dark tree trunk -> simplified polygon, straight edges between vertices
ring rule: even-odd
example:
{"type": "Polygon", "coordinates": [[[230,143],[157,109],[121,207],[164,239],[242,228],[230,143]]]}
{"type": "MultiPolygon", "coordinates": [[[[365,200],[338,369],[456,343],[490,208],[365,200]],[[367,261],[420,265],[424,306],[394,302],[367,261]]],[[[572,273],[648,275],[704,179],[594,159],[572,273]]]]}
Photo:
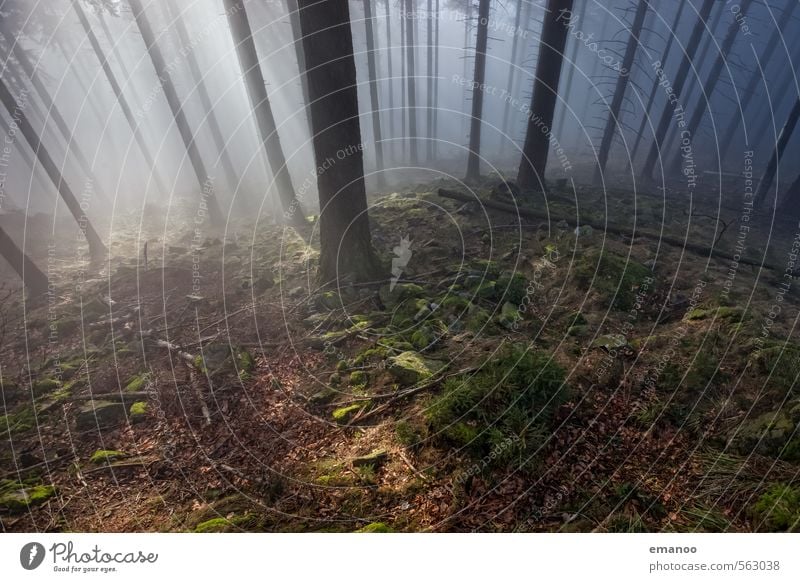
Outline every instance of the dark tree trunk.
{"type": "MultiPolygon", "coordinates": [[[[169,15],[173,19],[179,42],[182,46],[182,53],[186,53],[186,59],[194,84],[194,88],[198,95],[208,122],[208,126],[217,151],[230,188],[235,190],[239,183],[239,177],[229,153],[223,133],[216,114],[215,107],[208,92],[204,79],[204,75],[193,49],[194,43],[175,0],[167,0],[166,4],[169,15]]],[[[245,198],[239,197],[241,203],[245,198]]]]}
{"type": "MultiPolygon", "coordinates": [[[[406,22],[405,30],[406,36],[407,81],[408,101],[409,131],[410,163],[415,166],[418,164],[417,122],[416,97],[414,27],[413,23],[406,22]]],[[[413,5],[412,0],[404,0],[406,15],[411,15],[413,5]]]]}
{"type": "Polygon", "coordinates": [[[386,0],[386,23],[387,45],[388,79],[388,83],[389,89],[388,93],[389,103],[389,129],[393,145],[396,136],[395,125],[394,92],[393,63],[393,47],[391,39],[391,0],[386,0]]]}
{"type": "MultiPolygon", "coordinates": [[[[695,93],[701,86],[700,76],[707,61],[708,53],[712,46],[716,47],[715,33],[719,27],[723,14],[730,11],[726,3],[718,2],[718,9],[716,14],[712,14],[712,18],[706,27],[706,31],[700,52],[698,57],[691,59],[695,70],[690,71],[692,77],[694,77],[695,82],[689,83],[683,101],[689,107],[694,97],[695,93]]],[[[737,19],[734,18],[734,24],[737,19]]]]}
{"type": "Polygon", "coordinates": [[[300,16],[310,94],[314,150],[317,167],[328,168],[317,176],[320,208],[320,261],[319,276],[322,283],[345,280],[368,281],[380,277],[382,270],[372,246],[365,188],[357,95],[356,70],[354,61],[348,2],[344,0],[299,0],[300,16]]]}
{"type": "MultiPolygon", "coordinates": [[[[720,149],[720,159],[725,159],[733,141],[734,136],[757,91],[757,87],[763,81],[760,69],[756,68],[742,94],[741,109],[738,115],[734,113],[725,131],[719,145],[720,149]]],[[[780,42],[784,37],[783,33],[787,24],[791,21],[794,12],[800,4],[797,0],[787,0],[787,4],[779,18],[777,31],[770,35],[770,39],[758,59],[763,66],[770,62],[780,42]]]]}
{"type": "Polygon", "coordinates": [[[479,5],[478,22],[473,81],[472,106],[469,145],[466,180],[472,182],[477,181],[480,177],[480,157],[481,133],[486,65],[486,55],[488,40],[488,24],[491,0],[480,0],[479,5]]]}
{"type": "Polygon", "coordinates": [[[405,56],[406,50],[406,37],[405,32],[406,26],[405,7],[401,6],[400,33],[401,38],[400,42],[401,64],[401,124],[402,130],[401,134],[402,140],[402,147],[401,152],[404,158],[408,149],[408,130],[407,119],[408,114],[407,99],[408,93],[406,89],[408,82],[408,78],[406,74],[406,60],[405,56]]]}
{"type": "Polygon", "coordinates": [[[526,136],[518,176],[518,186],[523,189],[545,189],[545,175],[550,143],[550,138],[561,73],[564,49],[568,32],[569,17],[573,4],[573,0],[548,0],[547,8],[544,16],[531,105],[528,117],[526,136]]]}
{"type": "MultiPolygon", "coordinates": [[[[689,139],[693,141],[714,92],[731,49],[735,41],[740,28],[739,16],[744,18],[753,0],[743,0],[739,7],[740,11],[730,24],[718,56],[715,61],[703,87],[703,92],[688,124],[684,130],[688,133],[689,139]]],[[[677,170],[681,165],[682,156],[679,151],[675,156],[673,162],[673,168],[677,170]]]]}
{"type": "Polygon", "coordinates": [[[47,293],[49,284],[48,279],[45,275],[27,255],[25,255],[7,233],[0,226],[0,254],[11,266],[23,282],[28,291],[29,300],[47,293]]]}
{"type": "Polygon", "coordinates": [[[0,77],[0,100],[12,120],[14,120],[42,166],[59,193],[87,240],[92,261],[97,262],[105,258],[107,250],[101,239],[81,207],[80,203],[63,177],[57,165],[51,157],[24,112],[24,103],[18,104],[2,77],[0,77]]]}
{"type": "Polygon", "coordinates": [[[142,0],[129,0],[130,5],[138,28],[155,71],[162,88],[196,176],[202,191],[203,201],[208,208],[211,225],[220,226],[225,222],[214,191],[214,178],[208,174],[191,128],[185,114],[165,59],[156,41],[156,37],[144,10],[142,0]]]}
{"type": "Polygon", "coordinates": [[[621,109],[635,57],[640,41],[640,37],[648,6],[649,0],[640,0],[637,7],[629,38],[614,92],[598,155],[598,163],[594,177],[594,183],[599,185],[602,181],[616,128],[619,123],[621,109]]]}
{"type": "Polygon", "coordinates": [[[119,39],[115,38],[108,25],[104,11],[100,11],[99,18],[106,41],[111,48],[111,53],[120,69],[122,73],[122,78],[125,82],[125,87],[129,87],[133,98],[133,102],[137,103],[141,102],[132,76],[119,49],[121,43],[119,39]]]}
{"type": "Polygon", "coordinates": [[[781,217],[796,220],[800,218],[800,176],[799,174],[787,191],[779,207],[779,213],[781,217]]]}
{"type": "MultiPolygon", "coordinates": [[[[44,195],[48,190],[51,185],[40,173],[41,165],[36,163],[25,148],[19,146],[16,151],[25,164],[31,169],[32,178],[37,181],[42,190],[39,194],[44,195]]],[[[4,118],[0,115],[0,128],[6,136],[10,134],[10,127],[4,118]]]]}
{"type": "Polygon", "coordinates": [[[293,38],[293,44],[297,61],[303,101],[303,109],[305,114],[310,138],[313,134],[311,128],[311,122],[308,110],[309,99],[308,86],[305,69],[305,62],[304,51],[301,37],[301,33],[297,0],[286,0],[287,7],[293,38]]]}
{"type": "MultiPolygon", "coordinates": [[[[468,72],[468,65],[470,48],[472,11],[473,9],[473,0],[466,0],[467,5],[465,14],[464,33],[463,66],[462,78],[466,79],[468,72]]],[[[463,100],[463,110],[466,111],[466,105],[469,95],[468,91],[464,91],[463,100]]],[[[467,129],[467,115],[462,116],[463,122],[463,132],[466,133],[467,129]]]]}
{"type": "Polygon", "coordinates": [[[440,43],[439,37],[440,33],[440,24],[439,20],[440,12],[439,0],[435,0],[435,29],[434,52],[434,83],[432,133],[432,154],[434,158],[438,155],[438,119],[439,97],[439,65],[440,57],[439,53],[440,43]]]}
{"type": "MultiPolygon", "coordinates": [[[[705,24],[716,0],[704,0],[689,41],[682,61],[676,74],[672,87],[675,103],[679,103],[682,92],[685,85],[693,57],[696,52],[705,30],[705,24]]],[[[675,105],[668,101],[663,109],[653,142],[644,165],[642,175],[643,179],[651,179],[662,146],[675,110],[675,105]]]]}
{"type": "Polygon", "coordinates": [[[375,39],[371,4],[372,0],[363,0],[365,20],[368,68],[371,108],[371,115],[375,148],[377,176],[377,182],[380,188],[385,185],[383,148],[383,141],[381,128],[380,109],[376,68],[375,45],[375,39]]]}
{"type": "Polygon", "coordinates": [[[798,122],[800,118],[800,99],[797,99],[792,109],[787,120],[782,129],[779,136],[767,167],[761,179],[755,196],[754,203],[755,207],[760,207],[764,202],[774,180],[781,159],[798,122]]]}
{"type": "Polygon", "coordinates": [[[121,88],[102,48],[81,5],[79,0],[71,0],[74,10],[96,56],[100,63],[109,84],[132,132],[134,138],[146,162],[150,168],[158,189],[162,195],[167,196],[169,192],[160,175],[154,158],[140,130],[134,114],[121,88]]]}
{"type": "Polygon", "coordinates": [[[305,222],[304,212],[296,196],[281,144],[266,88],[249,22],[243,0],[224,0],[227,15],[237,54],[244,77],[248,95],[256,117],[259,132],[276,185],[284,212],[284,221],[301,227],[305,222]]]}
{"type": "MultiPolygon", "coordinates": [[[[650,118],[650,111],[658,91],[659,87],[659,77],[655,76],[647,102],[643,111],[640,123],[631,152],[631,164],[632,164],[638,152],[638,148],[645,131],[645,126],[650,118]]],[[[670,53],[673,42],[677,34],[678,27],[686,2],[685,0],[679,0],[677,11],[671,27],[668,33],[668,40],[660,61],[662,68],[666,66],[670,53]]]]}
{"type": "Polygon", "coordinates": [[[7,45],[13,46],[13,53],[24,74],[29,80],[47,111],[47,115],[52,119],[67,145],[67,151],[74,155],[80,169],[87,179],[93,183],[95,190],[103,199],[108,199],[95,176],[93,170],[80,145],[74,137],[73,132],[61,115],[49,92],[40,78],[34,66],[30,61],[20,43],[3,36],[7,45]]]}
{"type": "MultiPolygon", "coordinates": [[[[572,44],[570,54],[566,82],[563,93],[565,97],[565,101],[562,105],[558,120],[557,126],[562,133],[565,128],[565,123],[568,107],[567,101],[572,94],[572,86],[576,71],[578,68],[577,62],[578,56],[578,51],[581,43],[576,38],[572,44]]],[[[576,22],[579,23],[584,20],[587,7],[592,0],[581,0],[581,6],[576,22]]]]}

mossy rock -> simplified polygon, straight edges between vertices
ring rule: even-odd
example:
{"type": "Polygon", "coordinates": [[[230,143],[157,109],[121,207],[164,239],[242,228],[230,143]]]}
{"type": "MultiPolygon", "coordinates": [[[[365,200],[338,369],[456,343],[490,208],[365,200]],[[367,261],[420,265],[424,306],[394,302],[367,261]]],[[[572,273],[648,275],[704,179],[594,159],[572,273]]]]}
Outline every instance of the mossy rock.
{"type": "Polygon", "coordinates": [[[775,484],[758,499],[751,509],[750,514],[755,522],[754,526],[758,531],[777,532],[795,532],[800,531],[800,489],[787,484],[775,484]]]}
{"type": "Polygon", "coordinates": [[[351,372],[349,380],[349,386],[357,388],[365,388],[368,384],[369,378],[368,374],[364,371],[360,370],[355,371],[351,372]]]}
{"type": "Polygon", "coordinates": [[[429,325],[424,325],[419,329],[415,330],[411,337],[411,343],[416,350],[424,350],[431,346],[435,341],[435,337],[432,329],[429,325]]]}
{"type": "Polygon", "coordinates": [[[76,420],[76,427],[80,430],[91,430],[97,428],[107,428],[116,426],[123,423],[126,419],[126,406],[120,402],[98,401],[84,406],[78,413],[76,420]]]}
{"type": "Polygon", "coordinates": [[[388,370],[401,384],[410,385],[426,380],[445,367],[445,363],[438,361],[425,358],[416,352],[412,351],[407,351],[388,359],[388,370]]]}
{"type": "Polygon", "coordinates": [[[145,419],[147,415],[148,405],[147,401],[137,401],[132,403],[129,410],[130,416],[132,422],[139,422],[145,419]]]}
{"type": "Polygon", "coordinates": [[[10,432],[12,435],[22,433],[32,429],[35,425],[35,418],[33,408],[29,406],[25,406],[15,412],[0,416],[0,436],[10,432]]]}
{"type": "Polygon", "coordinates": [[[55,495],[56,491],[55,487],[51,485],[45,485],[25,486],[21,483],[16,486],[4,486],[2,495],[0,495],[0,508],[12,514],[25,512],[30,508],[39,505],[43,503],[55,495]]]}
{"type": "Polygon", "coordinates": [[[210,519],[200,523],[193,529],[194,533],[226,533],[244,530],[252,530],[259,520],[256,515],[240,515],[229,517],[219,517],[210,519]]]}
{"type": "Polygon", "coordinates": [[[741,322],[743,318],[744,313],[742,309],[723,306],[715,308],[697,308],[693,309],[686,314],[685,319],[689,321],[696,321],[708,319],[720,319],[729,320],[733,322],[741,322]]]}
{"type": "Polygon", "coordinates": [[[579,310],[568,315],[567,320],[569,326],[584,326],[588,324],[588,322],[585,317],[579,310]]]}
{"type": "Polygon", "coordinates": [[[608,351],[619,350],[625,348],[630,348],[630,346],[625,335],[621,334],[607,334],[599,337],[592,342],[591,347],[594,348],[600,348],[608,351]]]}
{"type": "Polygon", "coordinates": [[[395,533],[392,529],[384,523],[380,522],[373,522],[355,531],[355,533],[395,533]]]}
{"type": "MultiPolygon", "coordinates": [[[[576,283],[582,288],[594,290],[603,298],[605,305],[621,311],[628,311],[634,307],[639,288],[645,281],[653,278],[652,272],[645,266],[631,258],[606,251],[601,254],[595,253],[590,253],[578,260],[574,270],[576,283]]],[[[649,291],[653,290],[653,283],[649,283],[649,291]]]]}
{"type": "Polygon", "coordinates": [[[507,329],[512,329],[523,319],[518,305],[509,302],[505,302],[501,310],[499,321],[500,324],[507,329]]]}
{"type": "Polygon", "coordinates": [[[354,467],[370,466],[377,468],[384,464],[388,459],[388,452],[383,449],[377,449],[368,454],[354,458],[351,461],[354,467]]]}
{"type": "Polygon", "coordinates": [[[466,329],[471,332],[478,333],[485,331],[490,322],[491,316],[488,311],[480,307],[473,305],[468,314],[466,324],[466,329]]]}
{"type": "Polygon", "coordinates": [[[767,412],[752,420],[743,423],[733,431],[729,439],[728,446],[734,451],[740,454],[747,455],[753,452],[772,457],[779,455],[794,433],[795,424],[787,413],[767,412]]]}
{"type": "Polygon", "coordinates": [[[340,423],[345,423],[352,419],[357,413],[367,405],[367,401],[363,402],[357,403],[335,409],[332,413],[333,420],[340,423]]]}
{"type": "Polygon", "coordinates": [[[91,455],[90,460],[91,463],[100,465],[101,464],[110,463],[117,460],[120,460],[128,456],[126,452],[115,450],[97,450],[91,455]]]}
{"type": "Polygon", "coordinates": [[[132,377],[128,382],[125,387],[125,391],[130,392],[135,392],[142,391],[146,387],[149,380],[149,373],[143,373],[132,377]]]}
{"type": "Polygon", "coordinates": [[[498,300],[504,300],[515,305],[520,305],[523,301],[526,295],[527,279],[519,273],[509,273],[501,276],[496,283],[496,292],[498,300]]]}

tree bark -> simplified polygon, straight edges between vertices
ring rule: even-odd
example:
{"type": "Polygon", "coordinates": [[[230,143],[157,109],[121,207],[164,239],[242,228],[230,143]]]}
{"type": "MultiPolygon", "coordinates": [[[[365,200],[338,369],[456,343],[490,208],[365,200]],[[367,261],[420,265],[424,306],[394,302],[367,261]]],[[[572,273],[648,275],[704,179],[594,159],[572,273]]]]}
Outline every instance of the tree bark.
{"type": "Polygon", "coordinates": [[[182,104],[172,79],[169,68],[161,50],[157,44],[155,36],[141,0],[129,0],[133,15],[158,79],[160,83],[188,155],[190,161],[202,191],[202,201],[208,209],[210,221],[213,226],[220,226],[225,222],[214,190],[214,179],[207,171],[191,128],[184,112],[182,104]]]}
{"type": "Polygon", "coordinates": [[[426,158],[429,163],[433,160],[434,129],[433,116],[433,106],[434,92],[433,85],[434,79],[433,66],[434,40],[433,17],[433,9],[432,0],[427,0],[427,66],[426,70],[427,76],[427,99],[426,97],[427,128],[426,158]]]}
{"type": "Polygon", "coordinates": [[[28,291],[29,299],[41,296],[48,291],[49,282],[46,276],[27,255],[25,255],[7,233],[0,226],[0,254],[11,266],[23,282],[28,291]]]}
{"type": "Polygon", "coordinates": [[[59,193],[88,242],[91,260],[95,262],[103,260],[107,252],[106,248],[59,169],[57,165],[50,156],[41,139],[29,121],[24,112],[24,103],[18,103],[8,88],[4,79],[0,76],[0,100],[11,118],[16,124],[59,193]]]}
{"type": "Polygon", "coordinates": [[[259,132],[276,185],[284,212],[284,221],[299,226],[305,224],[304,210],[297,199],[280,140],[259,61],[255,44],[243,0],[224,0],[227,15],[234,43],[244,78],[249,98],[256,117],[259,132]]]}
{"type": "MultiPolygon", "coordinates": [[[[650,93],[642,114],[642,118],[635,139],[631,152],[631,166],[638,152],[638,148],[644,133],[645,127],[650,117],[650,111],[658,91],[659,87],[659,79],[657,75],[654,78],[650,93]]],[[[668,40],[661,58],[660,62],[664,68],[668,60],[673,42],[676,36],[683,10],[686,4],[686,0],[679,0],[677,11],[668,34],[668,40]]]]}
{"type": "MultiPolygon", "coordinates": [[[[578,68],[577,62],[578,56],[578,51],[581,43],[576,38],[572,44],[566,81],[563,93],[567,101],[572,94],[572,87],[576,71],[578,68]]],[[[566,100],[561,106],[557,126],[562,133],[565,128],[565,123],[568,109],[566,100]]],[[[585,17],[586,9],[592,0],[579,0],[581,3],[581,8],[574,22],[579,23],[583,21],[585,17]]]]}
{"type": "Polygon", "coordinates": [[[393,146],[396,137],[395,124],[394,91],[393,62],[393,47],[391,39],[391,0],[386,0],[386,23],[387,45],[388,81],[389,91],[388,90],[389,104],[389,130],[393,146]]]}
{"type": "MultiPolygon", "coordinates": [[[[675,103],[679,103],[680,98],[687,79],[688,73],[692,62],[692,58],[696,52],[705,30],[705,25],[716,0],[704,0],[689,41],[682,61],[676,74],[672,87],[675,103]]],[[[665,105],[654,137],[654,141],[649,151],[642,173],[643,179],[651,179],[655,165],[659,157],[662,146],[675,110],[675,106],[669,100],[665,105]]]]}
{"type": "Polygon", "coordinates": [[[375,39],[371,4],[372,0],[363,0],[365,18],[368,70],[371,107],[371,114],[376,157],[377,183],[382,188],[385,184],[383,146],[380,115],[380,110],[376,69],[375,46],[375,39]]]}
{"type": "MultiPolygon", "coordinates": [[[[762,81],[761,71],[756,68],[742,94],[740,115],[733,114],[720,143],[720,159],[725,159],[732,144],[734,136],[757,91],[757,87],[762,81]]],[[[770,62],[780,42],[784,37],[785,28],[791,20],[794,12],[800,3],[795,0],[787,0],[787,3],[779,18],[777,31],[771,35],[767,44],[757,60],[764,66],[770,62]]]]}
{"type": "Polygon", "coordinates": [[[307,77],[306,78],[304,50],[301,37],[301,33],[297,0],[286,0],[287,7],[293,38],[293,44],[298,67],[303,103],[303,110],[305,114],[309,135],[309,140],[313,136],[311,126],[310,114],[308,110],[309,99],[307,77]]]}
{"type": "MultiPolygon", "coordinates": [[[[744,18],[753,0],[743,0],[739,6],[739,11],[730,24],[719,53],[709,73],[705,83],[699,101],[685,130],[688,134],[689,139],[693,141],[714,92],[731,49],[735,41],[740,28],[739,16],[744,18]]],[[[682,157],[679,151],[673,158],[673,169],[680,169],[682,157]]]]}
{"type": "Polygon", "coordinates": [[[788,118],[781,131],[767,167],[759,183],[759,187],[755,196],[754,203],[754,207],[760,207],[763,203],[773,182],[778,169],[779,164],[800,117],[800,99],[797,99],[794,106],[791,111],[788,118]]]}
{"type": "Polygon", "coordinates": [[[480,154],[483,105],[485,86],[486,56],[488,40],[488,25],[490,10],[490,0],[480,0],[479,5],[478,22],[473,80],[472,107],[470,133],[466,180],[470,182],[477,182],[480,177],[480,154]]]}
{"type": "Polygon", "coordinates": [[[598,163],[595,171],[594,180],[595,186],[602,183],[605,170],[615,132],[620,120],[622,106],[639,43],[643,25],[650,0],[639,0],[626,49],[621,66],[607,120],[602,138],[598,156],[598,163]]]}
{"type": "Polygon", "coordinates": [[[799,174],[787,191],[779,207],[779,214],[783,217],[787,217],[796,220],[800,217],[800,176],[799,174]]]}
{"type": "MultiPolygon", "coordinates": [[[[197,92],[208,122],[208,126],[215,145],[230,188],[235,190],[239,183],[239,178],[229,152],[217,117],[215,108],[206,86],[201,68],[193,49],[194,43],[175,0],[166,0],[167,11],[174,21],[178,39],[182,47],[182,54],[186,53],[186,60],[192,77],[195,84],[194,88],[197,92]]],[[[238,197],[240,203],[244,201],[243,197],[238,197]]]]}
{"type": "Polygon", "coordinates": [[[166,196],[171,192],[166,186],[162,179],[151,151],[139,128],[138,123],[132,110],[99,42],[83,9],[80,4],[80,0],[72,0],[72,6],[96,56],[100,63],[107,80],[113,91],[118,104],[132,132],[134,138],[145,160],[149,167],[161,195],[166,196]]]}
{"type": "Polygon", "coordinates": [[[434,46],[434,97],[432,129],[432,150],[434,159],[438,154],[438,124],[439,102],[439,83],[440,43],[439,37],[440,33],[440,23],[439,19],[440,13],[440,7],[439,0],[435,0],[435,35],[434,46]]]}
{"type": "Polygon", "coordinates": [[[515,93],[514,89],[515,85],[516,73],[519,61],[518,56],[519,37],[521,22],[523,0],[517,0],[515,12],[514,29],[514,37],[512,41],[511,56],[509,66],[506,90],[506,95],[507,101],[503,103],[503,111],[502,133],[503,131],[501,150],[505,150],[506,146],[510,140],[508,136],[509,130],[510,115],[512,107],[509,101],[515,93]]]}
{"type": "MultiPolygon", "coordinates": [[[[414,28],[413,23],[406,22],[405,29],[406,39],[407,78],[409,129],[410,163],[415,166],[418,164],[417,122],[416,99],[415,61],[414,28]]],[[[404,0],[405,12],[404,17],[407,19],[410,14],[413,19],[412,0],[404,0]]]]}
{"type": "Polygon", "coordinates": [[[528,117],[526,136],[518,176],[518,186],[523,189],[544,189],[546,167],[552,130],[552,125],[557,97],[569,21],[574,0],[548,0],[547,8],[544,16],[531,105],[528,117]]]}
{"type": "Polygon", "coordinates": [[[319,279],[324,284],[345,280],[366,281],[373,280],[381,275],[382,269],[372,247],[363,170],[363,157],[358,110],[356,75],[348,1],[344,0],[298,0],[310,95],[315,158],[318,168],[322,168],[317,177],[320,207],[320,252],[319,279]]]}

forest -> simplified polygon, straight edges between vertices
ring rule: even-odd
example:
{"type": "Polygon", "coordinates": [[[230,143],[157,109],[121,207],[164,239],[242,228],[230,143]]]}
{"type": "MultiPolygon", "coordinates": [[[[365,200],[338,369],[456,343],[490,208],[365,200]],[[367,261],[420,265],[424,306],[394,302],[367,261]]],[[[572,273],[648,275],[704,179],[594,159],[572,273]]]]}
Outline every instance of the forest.
{"type": "Polygon", "coordinates": [[[0,0],[0,532],[800,532],[800,310],[800,81],[799,0],[0,0]]]}

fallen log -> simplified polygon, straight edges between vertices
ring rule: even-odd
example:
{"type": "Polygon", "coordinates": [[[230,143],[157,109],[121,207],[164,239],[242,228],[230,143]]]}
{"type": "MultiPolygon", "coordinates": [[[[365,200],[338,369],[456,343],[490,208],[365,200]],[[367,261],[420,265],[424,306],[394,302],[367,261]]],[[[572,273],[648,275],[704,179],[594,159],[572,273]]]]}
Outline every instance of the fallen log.
{"type": "MultiPolygon", "coordinates": [[[[690,251],[696,254],[711,256],[720,259],[737,262],[741,264],[781,272],[786,268],[765,262],[760,262],[742,257],[736,258],[731,254],[705,245],[701,245],[654,232],[637,229],[633,232],[631,228],[611,223],[596,223],[585,221],[578,225],[572,221],[573,226],[590,226],[599,231],[631,237],[635,236],[650,239],[670,246],[677,247],[690,251]]],[[[564,221],[570,224],[571,217],[555,215],[555,214],[524,207],[483,199],[457,191],[440,188],[437,194],[442,197],[460,201],[478,203],[486,207],[518,215],[527,218],[546,219],[550,221],[564,221]]]]}

